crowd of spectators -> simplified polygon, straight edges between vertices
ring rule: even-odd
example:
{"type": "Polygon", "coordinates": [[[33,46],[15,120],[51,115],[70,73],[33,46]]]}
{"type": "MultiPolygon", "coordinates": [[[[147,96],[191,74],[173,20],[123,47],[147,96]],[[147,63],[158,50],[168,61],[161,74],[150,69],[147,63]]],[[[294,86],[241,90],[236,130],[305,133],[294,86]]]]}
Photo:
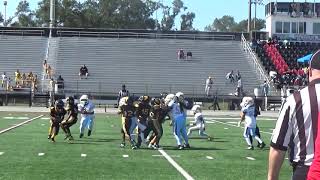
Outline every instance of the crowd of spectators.
{"type": "Polygon", "coordinates": [[[179,49],[177,52],[178,61],[179,60],[191,60],[192,58],[192,52],[191,51],[187,51],[185,54],[185,51],[183,49],[179,49]]]}
{"type": "Polygon", "coordinates": [[[14,74],[14,82],[12,82],[12,78],[10,76],[9,77],[5,71],[2,75],[1,87],[7,91],[11,91],[16,89],[25,88],[32,88],[32,91],[38,91],[38,76],[32,72],[27,73],[23,73],[19,71],[19,69],[18,68],[14,74]]]}
{"type": "Polygon", "coordinates": [[[307,69],[308,63],[301,63],[297,62],[297,59],[314,52],[320,48],[320,44],[307,42],[296,42],[280,41],[276,38],[265,41],[258,41],[255,44],[255,50],[265,68],[268,72],[272,80],[277,88],[280,89],[284,86],[306,86],[308,83],[308,67],[307,69]]]}

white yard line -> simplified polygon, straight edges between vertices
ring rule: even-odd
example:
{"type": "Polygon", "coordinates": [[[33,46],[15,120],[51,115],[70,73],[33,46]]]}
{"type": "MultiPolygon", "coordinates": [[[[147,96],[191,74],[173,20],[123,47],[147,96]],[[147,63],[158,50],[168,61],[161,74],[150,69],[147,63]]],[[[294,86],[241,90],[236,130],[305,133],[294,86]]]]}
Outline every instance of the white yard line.
{"type": "Polygon", "coordinates": [[[32,122],[32,121],[42,117],[43,116],[45,115],[41,115],[36,117],[23,122],[16,125],[0,131],[0,134],[2,134],[6,132],[21,126],[30,122],[32,122]]]}
{"type": "MultiPolygon", "coordinates": [[[[236,125],[231,124],[222,122],[217,120],[211,119],[206,121],[211,121],[222,124],[235,127],[242,128],[242,129],[245,127],[239,127],[236,125]]],[[[268,134],[272,135],[272,133],[263,131],[259,131],[262,133],[268,134]]]]}
{"type": "Polygon", "coordinates": [[[172,166],[178,170],[178,172],[182,174],[187,180],[194,180],[194,178],[190,175],[178,164],[163,150],[162,149],[158,149],[158,150],[168,161],[172,166]]]}

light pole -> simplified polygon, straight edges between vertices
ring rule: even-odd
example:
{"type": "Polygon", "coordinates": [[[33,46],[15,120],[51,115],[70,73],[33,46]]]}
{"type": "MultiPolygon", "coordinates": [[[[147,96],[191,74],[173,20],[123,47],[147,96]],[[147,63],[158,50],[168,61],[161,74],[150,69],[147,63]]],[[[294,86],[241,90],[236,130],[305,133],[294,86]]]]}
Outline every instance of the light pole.
{"type": "Polygon", "coordinates": [[[251,8],[252,0],[249,0],[249,11],[248,24],[248,28],[247,29],[249,34],[251,30],[251,8]]]}
{"type": "Polygon", "coordinates": [[[7,26],[6,22],[7,24],[6,15],[7,1],[5,0],[4,3],[5,10],[4,11],[4,26],[6,27],[7,26]]]}

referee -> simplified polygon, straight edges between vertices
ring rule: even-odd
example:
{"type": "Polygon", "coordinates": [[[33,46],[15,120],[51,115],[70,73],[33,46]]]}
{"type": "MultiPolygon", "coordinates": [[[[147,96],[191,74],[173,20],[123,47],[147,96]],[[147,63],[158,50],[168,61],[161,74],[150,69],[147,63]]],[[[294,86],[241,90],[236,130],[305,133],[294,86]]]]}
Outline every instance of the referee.
{"type": "Polygon", "coordinates": [[[281,167],[287,150],[288,150],[288,157],[293,169],[292,180],[305,180],[311,164],[314,158],[314,144],[317,134],[317,127],[318,114],[320,106],[320,49],[311,57],[309,64],[309,85],[301,90],[294,93],[286,99],[286,101],[283,106],[279,115],[271,140],[269,156],[269,161],[268,180],[278,180],[281,167]]]}

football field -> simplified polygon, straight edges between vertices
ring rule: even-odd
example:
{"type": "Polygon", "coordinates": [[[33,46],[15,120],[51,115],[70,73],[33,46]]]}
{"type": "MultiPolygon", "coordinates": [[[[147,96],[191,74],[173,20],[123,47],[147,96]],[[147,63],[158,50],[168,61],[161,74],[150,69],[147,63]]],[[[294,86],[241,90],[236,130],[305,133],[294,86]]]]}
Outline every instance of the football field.
{"type": "MultiPolygon", "coordinates": [[[[121,142],[120,127],[120,120],[117,115],[97,114],[92,136],[79,139],[79,122],[71,128],[75,140],[70,143],[64,140],[64,135],[61,130],[56,139],[56,143],[51,143],[47,138],[49,123],[48,114],[40,113],[29,113],[1,112],[0,117],[0,131],[8,128],[35,117],[39,117],[28,123],[6,132],[0,134],[0,180],[29,180],[62,179],[66,180],[107,179],[161,179],[166,180],[170,179],[231,180],[264,180],[267,176],[268,155],[271,132],[275,125],[275,118],[258,117],[258,124],[262,133],[262,138],[268,145],[262,150],[256,147],[254,151],[246,149],[246,144],[242,136],[243,129],[235,126],[239,118],[227,116],[206,117],[207,126],[205,131],[214,137],[214,141],[198,138],[196,131],[192,134],[194,138],[190,138],[191,149],[185,150],[176,150],[176,144],[168,122],[164,123],[164,134],[160,143],[164,151],[149,149],[145,146],[140,149],[132,150],[128,144],[124,149],[119,147],[121,142]]],[[[282,168],[280,179],[290,179],[291,167],[286,159],[282,168]]]]}

